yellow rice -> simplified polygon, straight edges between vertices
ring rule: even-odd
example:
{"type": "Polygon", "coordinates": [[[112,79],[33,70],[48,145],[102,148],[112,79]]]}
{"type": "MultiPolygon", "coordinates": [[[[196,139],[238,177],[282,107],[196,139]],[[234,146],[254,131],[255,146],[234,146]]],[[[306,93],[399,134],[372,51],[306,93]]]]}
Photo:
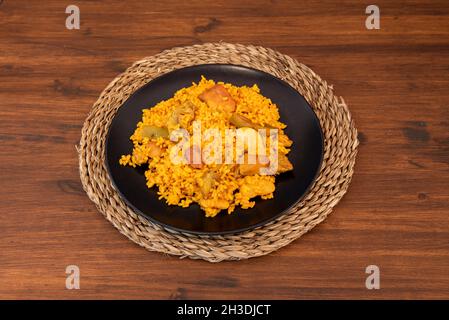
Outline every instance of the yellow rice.
{"type": "MultiPolygon", "coordinates": [[[[232,165],[207,164],[200,169],[193,168],[187,164],[173,164],[170,158],[170,149],[177,143],[158,137],[157,144],[167,149],[160,157],[149,159],[147,144],[149,139],[140,135],[139,128],[143,125],[148,125],[161,127],[165,126],[173,110],[189,100],[195,105],[195,120],[200,120],[202,132],[209,128],[219,128],[222,133],[227,128],[234,128],[229,123],[227,116],[221,112],[212,112],[206,103],[199,100],[198,96],[206,90],[214,86],[216,82],[202,77],[199,83],[193,83],[190,87],[179,89],[172,98],[160,102],[154,106],[143,110],[142,120],[137,125],[137,129],[130,138],[134,146],[132,154],[121,156],[120,164],[134,167],[142,165],[149,165],[145,173],[148,188],[157,187],[159,199],[164,199],[167,204],[187,207],[194,203],[200,203],[207,217],[213,217],[222,210],[214,206],[214,201],[219,199],[224,200],[228,203],[227,212],[232,213],[237,205],[245,209],[255,206],[254,198],[251,188],[260,185],[268,186],[274,191],[275,177],[266,175],[241,176],[236,175],[232,165]],[[202,181],[201,177],[211,168],[215,169],[218,174],[217,182],[213,187],[207,200],[200,191],[202,181]]],[[[269,99],[262,95],[257,85],[237,87],[228,83],[217,82],[223,84],[236,103],[236,112],[244,115],[257,125],[279,129],[278,136],[278,143],[279,153],[288,154],[291,142],[284,132],[285,124],[281,123],[277,106],[269,99]]],[[[273,197],[273,191],[261,196],[262,199],[268,199],[273,197]]],[[[185,128],[192,134],[192,125],[188,124],[185,128]]]]}

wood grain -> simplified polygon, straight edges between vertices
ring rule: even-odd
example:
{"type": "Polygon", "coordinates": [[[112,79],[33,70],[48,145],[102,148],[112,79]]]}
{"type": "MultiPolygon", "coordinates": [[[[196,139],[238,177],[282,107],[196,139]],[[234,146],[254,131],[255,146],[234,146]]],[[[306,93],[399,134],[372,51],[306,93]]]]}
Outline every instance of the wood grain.
{"type": "Polygon", "coordinates": [[[143,298],[147,299],[214,298],[300,299],[305,298],[426,298],[449,299],[449,77],[449,3],[445,1],[375,1],[381,11],[381,30],[367,30],[364,25],[366,1],[224,1],[75,1],[81,11],[81,30],[65,29],[65,4],[55,0],[42,2],[2,0],[0,4],[0,189],[0,298],[12,299],[23,298],[143,298]],[[215,264],[179,259],[145,251],[122,236],[98,213],[81,188],[75,146],[78,142],[83,121],[100,92],[115,76],[136,60],[171,47],[219,40],[270,47],[295,58],[311,67],[332,85],[349,105],[359,130],[361,143],[353,182],[348,193],[326,221],[296,242],[271,255],[246,261],[215,264]],[[74,263],[81,268],[81,290],[65,290],[65,267],[74,263]],[[381,271],[381,290],[365,290],[365,267],[371,264],[378,265],[381,271]]]}

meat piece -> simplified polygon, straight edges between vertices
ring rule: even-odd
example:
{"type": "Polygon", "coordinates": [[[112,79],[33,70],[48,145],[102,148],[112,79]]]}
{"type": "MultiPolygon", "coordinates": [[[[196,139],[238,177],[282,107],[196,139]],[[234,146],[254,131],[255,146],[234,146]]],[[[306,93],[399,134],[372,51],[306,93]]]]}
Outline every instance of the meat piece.
{"type": "Polygon", "coordinates": [[[262,129],[263,127],[253,123],[251,120],[244,116],[236,113],[233,113],[230,118],[229,120],[231,124],[232,124],[238,128],[247,127],[254,129],[262,129]]]}
{"type": "Polygon", "coordinates": [[[148,156],[151,158],[158,157],[163,153],[163,149],[156,144],[155,142],[151,141],[147,144],[147,146],[149,149],[148,156]]]}
{"type": "Polygon", "coordinates": [[[250,199],[257,196],[261,196],[268,195],[274,192],[275,190],[275,184],[270,181],[266,181],[262,180],[262,181],[250,179],[251,177],[246,177],[244,183],[240,188],[240,192],[243,196],[248,198],[250,199]]]}
{"type": "Polygon", "coordinates": [[[266,134],[269,134],[269,129],[275,129],[277,128],[268,125],[264,126],[259,125],[254,123],[248,118],[242,115],[237,113],[233,113],[229,119],[230,123],[239,128],[247,127],[258,130],[261,129],[267,129],[266,134]]]}
{"type": "Polygon", "coordinates": [[[207,104],[211,108],[215,110],[221,110],[230,113],[234,112],[236,108],[236,104],[234,100],[224,86],[220,84],[215,85],[198,96],[199,99],[207,104]]]}
{"type": "Polygon", "coordinates": [[[223,209],[227,209],[229,206],[230,205],[228,201],[221,199],[207,199],[205,200],[201,200],[200,202],[200,206],[206,208],[213,208],[223,210],[223,209]]]}

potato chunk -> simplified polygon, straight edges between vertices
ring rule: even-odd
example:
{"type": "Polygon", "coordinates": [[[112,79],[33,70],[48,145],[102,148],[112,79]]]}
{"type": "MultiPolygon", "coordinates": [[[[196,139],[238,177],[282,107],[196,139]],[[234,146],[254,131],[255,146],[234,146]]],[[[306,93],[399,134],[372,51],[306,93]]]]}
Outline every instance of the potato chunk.
{"type": "Polygon", "coordinates": [[[142,125],[140,128],[142,137],[146,137],[152,139],[160,137],[164,138],[168,138],[169,137],[169,133],[167,128],[158,127],[149,125],[142,125]]]}
{"type": "Polygon", "coordinates": [[[202,193],[204,197],[207,197],[211,191],[216,181],[216,173],[210,170],[206,172],[205,172],[201,178],[201,183],[200,188],[202,193]]]}
{"type": "Polygon", "coordinates": [[[175,128],[178,124],[185,128],[189,126],[194,119],[195,115],[195,105],[190,101],[186,101],[183,105],[176,107],[171,114],[167,122],[167,126],[170,130],[171,129],[175,128]]]}

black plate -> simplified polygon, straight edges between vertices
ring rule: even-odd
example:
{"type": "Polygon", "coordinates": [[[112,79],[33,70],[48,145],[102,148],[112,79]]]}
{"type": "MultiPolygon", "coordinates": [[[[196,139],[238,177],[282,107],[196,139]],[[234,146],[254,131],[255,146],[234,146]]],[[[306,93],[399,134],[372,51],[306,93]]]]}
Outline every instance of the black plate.
{"type": "Polygon", "coordinates": [[[124,200],[139,213],[154,222],[176,230],[200,234],[217,234],[236,233],[265,224],[279,216],[302,198],[312,184],[319,170],[323,154],[323,140],[319,122],[315,114],[304,98],[288,84],[265,72],[235,65],[208,64],[194,66],[177,70],[155,79],[138,90],[121,106],[112,122],[106,141],[106,163],[111,179],[124,200]],[[263,95],[271,99],[278,106],[282,122],[287,123],[286,134],[294,141],[289,157],[294,167],[293,171],[281,175],[276,178],[276,189],[273,200],[257,200],[254,208],[246,210],[238,208],[230,216],[224,211],[213,218],[207,218],[196,203],[188,208],[167,205],[164,200],[159,200],[155,188],[147,189],[143,168],[137,169],[119,165],[120,155],[132,153],[132,144],[130,138],[142,116],[142,109],[147,108],[173,96],[176,91],[200,80],[201,74],[209,79],[231,83],[237,86],[258,84],[263,95]]]}

